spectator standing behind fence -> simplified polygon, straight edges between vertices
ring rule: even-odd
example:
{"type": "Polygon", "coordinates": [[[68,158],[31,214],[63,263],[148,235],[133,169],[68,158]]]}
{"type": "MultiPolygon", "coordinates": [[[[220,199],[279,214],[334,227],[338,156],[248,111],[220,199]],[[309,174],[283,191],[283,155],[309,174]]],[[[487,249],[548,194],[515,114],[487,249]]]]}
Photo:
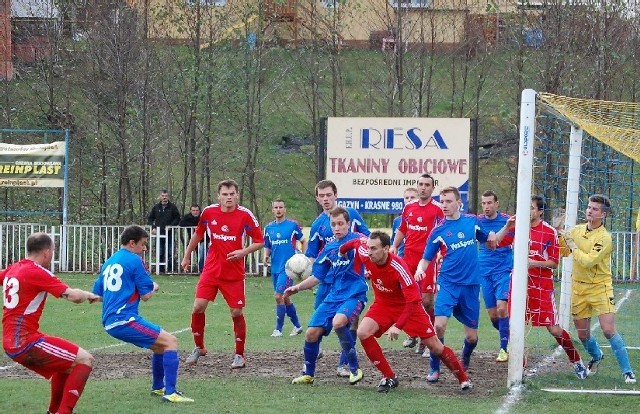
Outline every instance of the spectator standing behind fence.
{"type": "MultiPolygon", "coordinates": [[[[189,240],[193,233],[193,229],[197,226],[200,216],[200,207],[197,203],[190,206],[190,212],[184,215],[180,221],[178,225],[181,227],[188,227],[187,232],[189,240]]],[[[203,268],[205,256],[205,238],[198,245],[197,249],[198,263],[198,273],[201,273],[203,268]]],[[[181,238],[182,240],[182,233],[181,238]]]]}
{"type": "Polygon", "coordinates": [[[161,190],[159,197],[159,202],[153,206],[147,217],[147,224],[152,227],[151,234],[155,235],[158,229],[161,235],[166,235],[166,238],[161,237],[157,247],[160,251],[159,261],[164,264],[160,266],[160,272],[166,272],[169,268],[173,268],[173,253],[172,232],[166,229],[167,226],[177,226],[181,218],[181,214],[175,204],[170,201],[170,196],[168,190],[161,190]],[[165,253],[169,254],[165,257],[165,253]]]}

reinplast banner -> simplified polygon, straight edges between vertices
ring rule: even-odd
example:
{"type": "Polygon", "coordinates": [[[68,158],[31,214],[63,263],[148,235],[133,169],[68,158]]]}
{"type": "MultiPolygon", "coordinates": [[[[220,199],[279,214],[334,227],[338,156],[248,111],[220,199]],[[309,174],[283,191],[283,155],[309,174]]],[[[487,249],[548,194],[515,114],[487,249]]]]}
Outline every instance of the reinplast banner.
{"type": "Polygon", "coordinates": [[[45,144],[20,145],[0,143],[0,187],[64,187],[64,169],[66,146],[63,140],[45,144]]]}
{"type": "Polygon", "coordinates": [[[467,208],[469,168],[470,118],[327,118],[327,145],[326,178],[335,182],[338,188],[338,205],[352,207],[362,213],[399,213],[403,207],[403,192],[408,187],[416,187],[419,176],[426,173],[434,177],[436,186],[433,194],[436,199],[440,189],[450,185],[460,189],[465,212],[467,208]]]}

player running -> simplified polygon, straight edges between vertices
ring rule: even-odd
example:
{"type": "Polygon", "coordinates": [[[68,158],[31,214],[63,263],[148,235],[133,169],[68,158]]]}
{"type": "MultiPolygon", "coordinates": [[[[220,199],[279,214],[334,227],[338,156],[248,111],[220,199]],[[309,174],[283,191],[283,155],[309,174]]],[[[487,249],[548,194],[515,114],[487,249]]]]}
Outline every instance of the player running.
{"type": "MultiPolygon", "coordinates": [[[[435,327],[439,339],[443,343],[448,320],[452,315],[464,325],[465,337],[462,353],[463,367],[466,372],[470,363],[471,355],[477,344],[478,339],[479,301],[479,278],[477,242],[487,242],[490,247],[495,245],[495,232],[486,233],[480,226],[476,215],[460,214],[461,203],[459,190],[455,187],[446,187],[440,191],[440,201],[445,217],[431,232],[422,258],[415,273],[415,278],[418,282],[426,277],[425,271],[440,249],[445,247],[446,251],[438,278],[440,288],[435,303],[435,327]]],[[[430,382],[438,382],[440,374],[440,358],[433,355],[430,362],[430,372],[426,379],[430,382]]]]}
{"type": "Polygon", "coordinates": [[[95,302],[99,298],[87,291],[71,288],[49,271],[54,251],[54,244],[50,236],[44,233],[34,233],[28,237],[26,244],[27,257],[11,265],[0,273],[3,293],[3,347],[6,354],[14,361],[50,380],[51,393],[48,414],[71,414],[84,390],[87,381],[91,373],[94,359],[90,353],[77,345],[62,338],[47,335],[39,331],[39,324],[48,294],[76,303],[95,302]]]}
{"type": "Polygon", "coordinates": [[[262,230],[253,213],[245,207],[238,205],[239,193],[238,184],[233,180],[225,180],[218,184],[218,197],[219,203],[208,206],[202,212],[197,226],[186,249],[181,265],[185,271],[191,266],[190,256],[207,231],[210,240],[210,244],[204,267],[197,284],[192,313],[191,327],[195,345],[194,349],[186,360],[188,365],[195,365],[200,357],[208,354],[204,344],[205,312],[209,302],[213,302],[220,291],[230,310],[235,338],[235,353],[230,368],[235,369],[244,368],[246,363],[244,354],[246,335],[246,322],[242,311],[246,304],[244,257],[262,248],[264,244],[262,230]],[[244,247],[245,237],[249,237],[253,240],[248,246],[244,247]]]}
{"type": "Polygon", "coordinates": [[[152,383],[151,394],[161,396],[164,401],[174,403],[193,402],[193,399],[186,397],[176,389],[179,362],[177,338],[160,327],[146,320],[139,315],[139,303],[150,299],[158,289],[158,285],[154,282],[145,267],[141,256],[147,249],[148,234],[141,226],[133,225],[125,228],[120,237],[121,248],[105,261],[94,284],[93,293],[102,298],[102,323],[106,332],[115,338],[142,348],[150,349],[153,353],[151,361],[152,371],[152,383]]]}
{"type": "Polygon", "coordinates": [[[264,244],[265,252],[263,262],[265,266],[270,265],[276,304],[276,325],[271,337],[282,337],[282,332],[285,316],[289,316],[294,327],[290,336],[296,336],[303,331],[299,321],[295,306],[289,298],[283,299],[283,293],[286,288],[292,285],[292,279],[288,277],[285,271],[285,262],[295,254],[298,242],[300,242],[302,253],[306,251],[307,242],[298,223],[286,217],[286,208],[284,200],[277,199],[272,202],[272,211],[276,219],[266,226],[264,232],[264,244]]]}
{"type": "Polygon", "coordinates": [[[314,263],[312,275],[298,284],[287,288],[284,293],[285,298],[302,290],[310,289],[322,282],[326,284],[330,289],[323,302],[317,306],[309,322],[305,337],[304,351],[305,367],[302,375],[293,379],[292,384],[313,384],[315,375],[316,361],[322,337],[329,335],[332,329],[336,331],[341,347],[346,354],[350,372],[349,383],[353,385],[359,382],[363,377],[363,372],[359,367],[354,338],[349,330],[349,324],[358,317],[366,304],[368,287],[363,275],[361,262],[355,260],[355,255],[352,251],[345,257],[340,256],[339,247],[350,240],[365,236],[350,231],[351,225],[347,210],[339,206],[330,212],[330,223],[335,239],[326,245],[314,263]]]}
{"type": "Polygon", "coordinates": [[[412,337],[420,338],[434,356],[439,357],[458,379],[462,390],[472,389],[472,384],[452,349],[443,345],[435,335],[435,331],[429,318],[421,303],[421,297],[419,289],[408,270],[405,262],[397,256],[389,252],[390,244],[390,237],[385,232],[373,231],[366,241],[359,239],[350,240],[340,247],[340,252],[344,254],[352,249],[356,249],[356,253],[364,264],[366,274],[371,281],[375,299],[360,323],[358,329],[358,336],[367,356],[377,369],[384,375],[378,386],[378,392],[386,392],[398,386],[398,379],[385,357],[376,339],[387,331],[391,340],[396,340],[402,329],[412,337]]]}

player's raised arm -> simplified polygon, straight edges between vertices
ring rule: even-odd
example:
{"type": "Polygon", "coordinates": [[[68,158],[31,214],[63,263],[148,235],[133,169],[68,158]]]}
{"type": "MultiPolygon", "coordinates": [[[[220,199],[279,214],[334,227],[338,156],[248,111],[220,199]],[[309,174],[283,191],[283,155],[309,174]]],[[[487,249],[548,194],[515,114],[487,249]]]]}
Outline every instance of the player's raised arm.
{"type": "Polygon", "coordinates": [[[288,287],[284,292],[282,296],[286,298],[303,290],[311,289],[320,283],[320,280],[312,275],[307,278],[301,282],[296,285],[288,287]]]}

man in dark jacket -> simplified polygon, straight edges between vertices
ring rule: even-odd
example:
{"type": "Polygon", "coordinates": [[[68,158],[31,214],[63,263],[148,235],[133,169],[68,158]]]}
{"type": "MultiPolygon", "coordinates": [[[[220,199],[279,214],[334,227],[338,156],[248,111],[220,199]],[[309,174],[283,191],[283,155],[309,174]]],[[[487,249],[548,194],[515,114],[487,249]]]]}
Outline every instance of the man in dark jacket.
{"type": "MultiPolygon", "coordinates": [[[[198,224],[200,216],[200,207],[197,203],[190,206],[190,212],[184,215],[180,221],[179,224],[180,227],[189,227],[186,231],[187,239],[187,243],[191,237],[194,229],[198,224]]],[[[198,272],[201,272],[204,264],[204,260],[206,255],[205,246],[205,239],[199,243],[197,251],[198,259],[198,272]]],[[[181,239],[182,241],[182,236],[186,233],[181,233],[181,239]]]]}
{"type": "Polygon", "coordinates": [[[160,267],[161,272],[165,272],[168,268],[173,268],[173,247],[172,232],[166,230],[166,226],[177,226],[180,220],[181,215],[177,207],[169,200],[170,196],[168,190],[162,190],[159,197],[159,202],[153,206],[147,217],[147,224],[152,227],[151,235],[155,235],[158,230],[160,235],[166,235],[166,237],[160,237],[158,247],[160,251],[160,257],[159,261],[162,265],[160,267]]]}

